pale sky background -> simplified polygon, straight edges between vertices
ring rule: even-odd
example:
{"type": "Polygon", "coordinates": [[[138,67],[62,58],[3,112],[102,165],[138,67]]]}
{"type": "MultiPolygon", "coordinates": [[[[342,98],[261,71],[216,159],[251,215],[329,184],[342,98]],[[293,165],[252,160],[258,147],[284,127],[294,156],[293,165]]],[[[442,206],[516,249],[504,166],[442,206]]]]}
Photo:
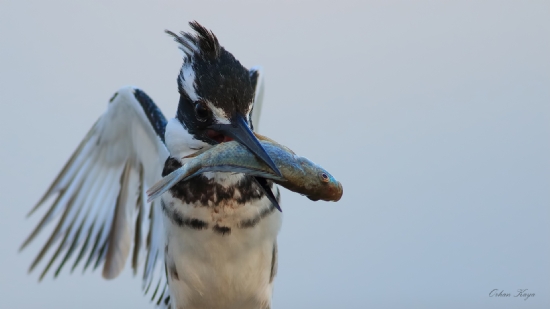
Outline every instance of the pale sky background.
{"type": "Polygon", "coordinates": [[[174,116],[178,100],[176,79],[182,59],[175,43],[162,31],[189,31],[187,22],[195,19],[214,31],[222,44],[246,66],[263,65],[267,85],[260,131],[325,167],[344,184],[344,196],[339,203],[313,202],[297,194],[283,190],[284,223],[279,238],[279,271],[275,283],[273,308],[550,308],[550,1],[413,1],[223,1],[48,1],[0,1],[0,194],[2,201],[0,216],[0,308],[153,308],[140,290],[141,282],[128,271],[114,281],[103,281],[100,272],[70,275],[67,271],[54,281],[51,276],[38,285],[38,273],[27,274],[27,269],[42,243],[36,242],[20,254],[17,249],[41,216],[25,219],[25,214],[31,209],[97,118],[103,113],[112,94],[122,85],[137,85],[150,95],[169,118],[174,116]],[[529,299],[488,297],[493,288],[514,294],[519,288],[537,295],[529,299]]]}

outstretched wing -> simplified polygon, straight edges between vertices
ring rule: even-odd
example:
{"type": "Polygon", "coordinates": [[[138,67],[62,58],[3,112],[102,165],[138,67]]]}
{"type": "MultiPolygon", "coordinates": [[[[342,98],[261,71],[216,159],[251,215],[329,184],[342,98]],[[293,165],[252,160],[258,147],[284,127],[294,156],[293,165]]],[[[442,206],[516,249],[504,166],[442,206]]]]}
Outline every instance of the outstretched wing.
{"type": "Polygon", "coordinates": [[[119,90],[111,99],[106,112],[98,119],[44,195],[29,215],[45,204],[51,205],[39,223],[20,248],[26,247],[50,222],[58,221],[52,233],[30,267],[31,272],[42,260],[48,260],[41,274],[40,280],[54,267],[56,277],[68,261],[72,261],[72,271],[82,262],[85,271],[91,264],[94,269],[103,265],[103,278],[115,278],[123,269],[133,246],[131,262],[135,274],[138,270],[140,258],[145,256],[143,275],[144,285],[148,290],[154,278],[155,294],[167,292],[163,253],[164,244],[161,207],[146,202],[145,190],[161,178],[162,169],[168,153],[164,143],[165,118],[150,98],[141,89],[126,87],[119,90]]]}

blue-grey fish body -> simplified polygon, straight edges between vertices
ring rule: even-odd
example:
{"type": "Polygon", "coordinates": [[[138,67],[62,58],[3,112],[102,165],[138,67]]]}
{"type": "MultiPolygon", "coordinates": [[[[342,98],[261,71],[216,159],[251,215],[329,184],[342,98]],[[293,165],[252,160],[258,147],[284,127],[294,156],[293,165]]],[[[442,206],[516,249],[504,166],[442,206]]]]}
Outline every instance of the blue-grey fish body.
{"type": "Polygon", "coordinates": [[[186,180],[205,172],[234,172],[263,177],[271,180],[292,191],[305,195],[312,200],[338,201],[341,197],[343,192],[342,185],[329,173],[321,167],[307,159],[297,155],[290,149],[267,138],[257,134],[259,140],[281,173],[282,177],[275,174],[271,168],[261,161],[242,144],[232,141],[219,144],[207,150],[198,152],[188,157],[189,161],[184,165],[163,178],[148,190],[150,201],[161,195],[181,180],[186,180]]]}

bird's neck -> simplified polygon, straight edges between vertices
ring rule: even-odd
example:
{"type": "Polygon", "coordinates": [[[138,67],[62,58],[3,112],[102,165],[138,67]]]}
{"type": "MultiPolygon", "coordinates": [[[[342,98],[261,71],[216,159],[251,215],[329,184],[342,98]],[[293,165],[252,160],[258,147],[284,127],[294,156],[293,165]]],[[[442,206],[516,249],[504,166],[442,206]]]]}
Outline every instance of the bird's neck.
{"type": "MultiPolygon", "coordinates": [[[[251,227],[277,210],[270,202],[262,189],[254,178],[240,173],[216,172],[207,172],[194,177],[188,180],[178,182],[163,196],[165,203],[164,209],[167,216],[172,218],[176,225],[190,227],[207,228],[224,233],[231,230],[251,227]],[[186,224],[190,222],[194,224],[186,224]]],[[[162,175],[163,177],[181,167],[188,160],[184,157],[197,151],[201,148],[212,147],[212,145],[196,140],[185,129],[176,118],[169,120],[166,130],[165,140],[171,156],[166,160],[162,175]]],[[[279,195],[278,188],[268,181],[268,185],[278,199],[279,195]]]]}
{"type": "Polygon", "coordinates": [[[168,121],[165,132],[165,143],[171,157],[177,158],[180,160],[184,157],[194,153],[202,149],[207,149],[213,146],[209,144],[197,139],[191,134],[187,131],[184,125],[177,118],[173,118],[168,121]]]}

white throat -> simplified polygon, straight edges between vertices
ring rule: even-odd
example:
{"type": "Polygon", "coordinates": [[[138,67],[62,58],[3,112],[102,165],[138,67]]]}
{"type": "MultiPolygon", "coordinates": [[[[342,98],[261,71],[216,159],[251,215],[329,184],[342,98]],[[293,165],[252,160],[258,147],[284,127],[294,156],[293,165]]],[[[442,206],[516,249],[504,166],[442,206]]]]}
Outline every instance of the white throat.
{"type": "Polygon", "coordinates": [[[171,156],[181,161],[182,158],[191,154],[192,154],[201,149],[211,147],[211,145],[200,140],[195,139],[184,127],[184,126],[177,118],[173,118],[168,121],[165,132],[165,138],[166,146],[171,156]]]}

